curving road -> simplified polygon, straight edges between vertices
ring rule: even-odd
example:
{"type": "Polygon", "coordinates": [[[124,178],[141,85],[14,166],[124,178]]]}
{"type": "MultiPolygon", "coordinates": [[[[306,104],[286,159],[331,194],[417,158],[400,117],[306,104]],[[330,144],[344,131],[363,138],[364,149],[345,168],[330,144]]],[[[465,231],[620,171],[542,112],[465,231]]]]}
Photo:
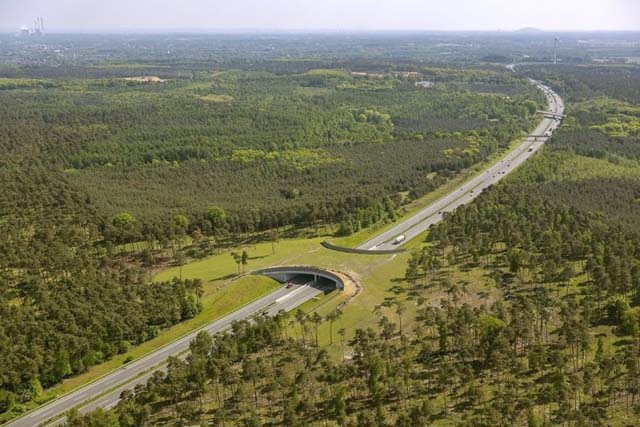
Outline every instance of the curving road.
{"type": "Polygon", "coordinates": [[[3,426],[10,427],[56,426],[64,423],[66,417],[62,417],[52,422],[48,421],[65,413],[75,407],[79,408],[80,413],[90,412],[98,408],[110,408],[116,405],[122,392],[146,381],[155,371],[164,369],[167,358],[171,356],[179,356],[188,350],[190,343],[201,330],[213,334],[229,329],[233,322],[248,318],[263,312],[269,315],[275,315],[281,310],[289,311],[323,292],[323,290],[303,281],[299,280],[302,276],[292,279],[292,286],[288,288],[284,286],[197,330],[87,385],[57,399],[3,426]]]}
{"type": "Polygon", "coordinates": [[[542,120],[531,135],[525,137],[519,146],[478,176],[470,180],[408,219],[362,244],[356,248],[375,252],[377,250],[387,250],[397,248],[412,239],[424,232],[432,225],[440,221],[444,213],[453,211],[458,207],[473,200],[486,188],[502,179],[530,157],[547,141],[552,133],[559,125],[559,119],[564,111],[564,105],[562,99],[548,87],[539,82],[532,81],[537,87],[544,92],[549,104],[549,112],[544,114],[542,120]],[[398,243],[393,242],[400,235],[406,236],[404,240],[398,243]]]}

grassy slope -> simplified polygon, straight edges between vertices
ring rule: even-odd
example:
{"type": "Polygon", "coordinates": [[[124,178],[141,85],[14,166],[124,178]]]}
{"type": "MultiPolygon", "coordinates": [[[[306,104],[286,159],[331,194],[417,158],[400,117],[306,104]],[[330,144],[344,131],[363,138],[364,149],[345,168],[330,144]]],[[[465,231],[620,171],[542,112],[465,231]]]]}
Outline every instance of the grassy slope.
{"type": "MultiPolygon", "coordinates": [[[[380,256],[347,254],[328,250],[320,246],[321,238],[286,240],[276,246],[276,253],[272,255],[270,242],[246,248],[253,258],[248,265],[250,269],[279,265],[309,265],[341,271],[350,274],[363,285],[364,291],[345,307],[343,316],[334,326],[334,343],[338,328],[346,327],[348,337],[355,329],[375,325],[375,316],[371,316],[375,307],[394,294],[389,289],[403,277],[408,254],[380,256]]],[[[207,283],[215,283],[217,278],[234,273],[236,266],[229,254],[225,253],[210,257],[204,260],[191,263],[182,268],[182,276],[188,278],[200,278],[207,283]]],[[[339,294],[325,297],[317,301],[305,304],[302,309],[309,312],[319,305],[318,313],[325,315],[345,299],[345,295],[339,294]]],[[[177,268],[162,271],[156,278],[160,280],[168,279],[179,273],[177,268]]],[[[328,324],[323,324],[319,330],[320,342],[328,342],[328,324]]]]}

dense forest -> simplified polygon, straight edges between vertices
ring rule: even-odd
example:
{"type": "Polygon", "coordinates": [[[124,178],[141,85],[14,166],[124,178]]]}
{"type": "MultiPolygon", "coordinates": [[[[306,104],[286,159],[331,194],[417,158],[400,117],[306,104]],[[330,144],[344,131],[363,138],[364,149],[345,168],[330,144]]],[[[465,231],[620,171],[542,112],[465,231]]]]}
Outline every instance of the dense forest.
{"type": "Polygon", "coordinates": [[[158,374],[145,385],[125,394],[114,411],[83,416],[72,414],[69,426],[197,425],[275,425],[404,426],[455,425],[464,426],[569,425],[580,426],[633,425],[640,415],[640,311],[640,235],[625,233],[595,215],[545,201],[542,197],[522,193],[517,185],[507,184],[490,190],[473,204],[458,210],[430,232],[428,245],[413,254],[407,267],[408,304],[418,305],[412,331],[403,330],[403,304],[397,304],[397,318],[379,317],[379,329],[357,330],[354,338],[340,345],[350,351],[337,361],[314,342],[314,329],[322,322],[334,322],[339,313],[323,318],[298,312],[295,316],[237,324],[232,334],[213,337],[203,334],[193,341],[187,361],[171,360],[166,374],[158,374]],[[484,269],[504,298],[489,304],[473,300],[457,277],[460,269],[484,269]],[[431,302],[421,295],[430,288],[442,288],[443,300],[431,302]]]}
{"type": "Polygon", "coordinates": [[[193,72],[191,77],[154,81],[68,78],[61,69],[59,79],[0,79],[0,96],[4,144],[13,149],[27,149],[38,158],[45,158],[78,191],[87,195],[87,200],[103,218],[101,232],[109,243],[146,240],[154,242],[173,238],[177,232],[174,217],[181,214],[189,221],[182,232],[212,234],[250,232],[291,225],[304,227],[318,221],[354,223],[355,229],[388,217],[382,202],[389,197],[397,207],[434,189],[453,175],[505,147],[535,122],[535,111],[541,104],[540,94],[524,79],[512,76],[506,71],[432,69],[415,72],[372,73],[322,69],[287,75],[242,71],[193,72]],[[126,212],[135,220],[129,230],[113,230],[113,219],[126,212]],[[213,231],[207,214],[212,206],[224,210],[225,220],[213,231]],[[435,86],[425,89],[416,83],[427,77],[435,86]]]}
{"type": "MultiPolygon", "coordinates": [[[[600,54],[602,61],[621,62],[636,49],[603,51],[570,35],[561,50],[567,64],[557,67],[523,65],[516,74],[504,68],[515,48],[523,58],[547,60],[552,40],[488,35],[478,47],[453,42],[450,35],[342,38],[299,36],[194,38],[54,36],[40,43],[0,36],[0,308],[0,423],[52,397],[45,390],[160,334],[166,328],[196,316],[202,309],[203,282],[191,279],[150,282],[149,275],[159,258],[176,265],[243,242],[278,238],[279,231],[322,226],[339,236],[394,220],[403,207],[505,149],[533,127],[545,99],[526,79],[530,76],[547,81],[568,100],[568,117],[545,149],[510,178],[434,226],[424,244],[411,254],[405,277],[394,284],[403,299],[385,308],[397,316],[384,316],[379,306],[370,308],[379,328],[357,330],[353,336],[333,327],[341,311],[324,316],[302,312],[235,324],[231,333],[213,337],[200,334],[186,359],[171,359],[167,369],[126,395],[112,411],[69,415],[70,426],[218,425],[499,426],[515,425],[632,426],[639,417],[640,298],[640,106],[637,65],[579,65],[600,54]],[[501,295],[498,299],[468,298],[459,274],[475,272],[501,295]],[[330,349],[319,345],[318,328],[327,322],[332,329],[330,349]]],[[[616,35],[603,37],[612,46],[619,42],[616,35]]]]}
{"type": "Polygon", "coordinates": [[[5,146],[7,155],[0,159],[0,182],[4,183],[0,201],[0,367],[0,413],[8,414],[18,405],[37,399],[44,388],[52,386],[64,378],[81,372],[158,334],[160,330],[195,315],[199,310],[200,283],[196,281],[179,281],[148,284],[144,273],[134,266],[126,264],[96,247],[95,242],[102,237],[97,231],[98,218],[86,201],[86,197],[71,188],[62,175],[28,155],[28,148],[13,148],[5,146]]]}
{"type": "Polygon", "coordinates": [[[554,136],[546,155],[536,161],[535,167],[526,168],[514,178],[523,192],[539,194],[548,201],[603,214],[613,223],[624,227],[627,232],[637,232],[640,228],[640,112],[640,100],[636,92],[640,75],[640,66],[621,66],[609,67],[597,66],[562,67],[552,72],[544,67],[530,69],[532,73],[548,79],[569,101],[569,116],[554,136]]]}
{"type": "Polygon", "coordinates": [[[6,420],[52,397],[51,387],[158,335],[162,330],[199,314],[203,287],[198,279],[149,283],[149,272],[156,262],[184,262],[186,256],[203,256],[224,244],[230,245],[264,231],[325,225],[341,236],[395,218],[401,206],[441,186],[461,171],[504,149],[534,123],[543,98],[527,81],[504,70],[454,69],[361,61],[356,72],[342,64],[333,68],[323,68],[332,61],[309,62],[321,67],[298,68],[297,61],[282,60],[283,69],[268,71],[269,65],[212,68],[204,62],[144,66],[137,63],[51,64],[45,51],[33,54],[44,62],[11,63],[13,40],[0,47],[4,62],[0,69],[0,183],[0,384],[0,420],[6,420]],[[122,254],[122,243],[134,242],[135,253],[122,254]],[[177,250],[187,242],[205,242],[182,253],[177,250]],[[429,78],[428,88],[416,83],[429,78]]]}
{"type": "Polygon", "coordinates": [[[598,89],[627,85],[626,73],[607,72],[612,84],[591,84],[583,71],[561,68],[550,78],[570,100],[567,119],[545,148],[510,177],[451,214],[430,230],[426,242],[411,253],[402,290],[407,299],[395,302],[395,319],[381,314],[377,307],[378,329],[357,330],[353,338],[345,341],[343,329],[330,338],[338,343],[339,357],[331,357],[331,348],[316,345],[318,324],[335,322],[342,313],[334,312],[324,318],[300,311],[271,320],[237,324],[232,334],[210,337],[202,334],[191,344],[191,355],[184,361],[172,360],[167,371],[124,395],[115,410],[87,415],[70,414],[69,426],[206,425],[473,426],[635,426],[640,418],[640,177],[637,133],[633,124],[639,108],[628,92],[598,89]],[[478,297],[470,292],[469,274],[496,290],[500,298],[478,297]],[[568,87],[574,79],[589,88],[579,94],[568,87]],[[407,319],[406,305],[415,306],[416,319],[407,319]],[[428,299],[435,291],[442,299],[428,299]]]}

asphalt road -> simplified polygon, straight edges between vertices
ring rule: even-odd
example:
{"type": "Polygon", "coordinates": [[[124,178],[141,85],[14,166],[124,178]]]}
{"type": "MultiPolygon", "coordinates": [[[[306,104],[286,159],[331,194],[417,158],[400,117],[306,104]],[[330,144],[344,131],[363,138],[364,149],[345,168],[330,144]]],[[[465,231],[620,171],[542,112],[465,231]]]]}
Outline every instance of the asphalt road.
{"type": "MultiPolygon", "coordinates": [[[[481,174],[470,180],[408,219],[357,247],[357,249],[372,250],[387,250],[397,248],[424,232],[432,225],[440,221],[444,213],[453,211],[458,207],[473,200],[486,188],[502,179],[530,157],[548,140],[549,136],[537,137],[529,136],[524,138],[521,144],[481,174]],[[393,243],[399,235],[404,235],[405,239],[398,243],[393,243]]],[[[562,99],[548,87],[538,82],[533,83],[546,94],[549,105],[549,112],[557,114],[564,114],[564,105],[562,99]]],[[[559,121],[545,116],[531,135],[550,135],[559,125],[559,121]]]]}
{"type": "Polygon", "coordinates": [[[234,321],[250,318],[265,312],[269,315],[275,315],[281,310],[289,311],[323,292],[322,289],[311,286],[311,282],[305,283],[294,279],[292,287],[288,289],[284,286],[267,295],[244,306],[234,312],[208,324],[202,328],[187,335],[89,384],[43,406],[34,411],[3,426],[4,427],[32,427],[40,425],[55,426],[61,424],[65,421],[64,417],[50,423],[45,422],[64,413],[77,406],[82,414],[100,408],[110,408],[116,405],[122,392],[128,389],[133,389],[137,384],[144,383],[152,375],[153,371],[164,369],[164,362],[171,356],[177,356],[188,350],[189,344],[199,332],[204,331],[214,334],[228,329],[234,321]],[[82,406],[82,402],[93,401],[82,406]]]}

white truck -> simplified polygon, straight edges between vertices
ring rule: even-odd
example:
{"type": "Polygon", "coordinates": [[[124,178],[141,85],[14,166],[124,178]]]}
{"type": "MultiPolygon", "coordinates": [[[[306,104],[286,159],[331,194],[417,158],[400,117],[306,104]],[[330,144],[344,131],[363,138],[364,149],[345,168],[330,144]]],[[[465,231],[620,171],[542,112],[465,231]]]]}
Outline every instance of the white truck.
{"type": "Polygon", "coordinates": [[[406,239],[406,236],[402,234],[398,236],[392,241],[392,244],[396,245],[402,242],[406,239]]]}

